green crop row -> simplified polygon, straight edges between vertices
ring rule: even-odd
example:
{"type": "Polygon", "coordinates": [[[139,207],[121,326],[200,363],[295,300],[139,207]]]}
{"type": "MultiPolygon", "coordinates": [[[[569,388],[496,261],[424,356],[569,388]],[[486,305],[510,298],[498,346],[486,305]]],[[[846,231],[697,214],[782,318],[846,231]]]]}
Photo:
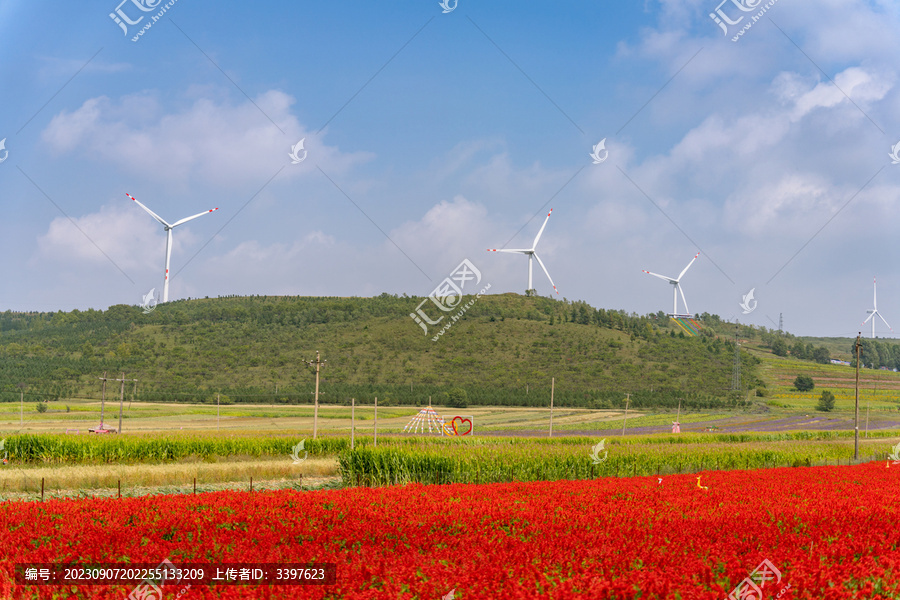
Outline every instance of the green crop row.
{"type": "MultiPolygon", "coordinates": [[[[166,462],[191,457],[204,458],[234,456],[290,456],[293,447],[301,440],[292,438],[236,437],[168,437],[135,437],[108,435],[87,436],[43,435],[17,435],[6,438],[5,447],[11,461],[54,463],[166,462]]],[[[311,456],[333,455],[349,447],[349,440],[345,438],[330,437],[314,440],[306,439],[303,450],[311,456]]]]}
{"type": "MultiPolygon", "coordinates": [[[[806,466],[826,464],[848,464],[853,454],[853,445],[845,442],[774,442],[748,443],[738,447],[723,443],[696,444],[688,446],[665,446],[651,444],[608,447],[605,461],[595,465],[590,456],[591,445],[549,444],[534,440],[516,445],[481,445],[463,444],[451,445],[423,444],[419,447],[392,445],[373,447],[365,446],[343,451],[339,456],[340,471],[345,485],[387,485],[410,483],[476,483],[573,479],[618,476],[643,476],[712,470],[753,469],[783,466],[806,466]]],[[[862,460],[873,460],[885,457],[890,447],[867,446],[861,453],[862,460]]]]}

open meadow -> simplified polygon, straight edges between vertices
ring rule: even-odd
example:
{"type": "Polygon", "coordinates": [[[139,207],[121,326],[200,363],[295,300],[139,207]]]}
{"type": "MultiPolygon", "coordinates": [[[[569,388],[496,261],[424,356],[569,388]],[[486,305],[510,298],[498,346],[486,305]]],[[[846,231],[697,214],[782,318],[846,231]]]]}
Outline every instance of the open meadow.
{"type": "Polygon", "coordinates": [[[762,364],[771,377],[768,397],[745,410],[633,410],[556,407],[550,407],[432,406],[463,435],[442,435],[423,418],[414,432],[409,425],[423,406],[378,406],[376,424],[374,404],[320,405],[313,438],[314,408],[309,405],[122,402],[122,434],[90,434],[97,425],[119,429],[119,402],[76,399],[48,403],[41,413],[32,404],[0,403],[0,433],[7,461],[0,469],[0,543],[13,550],[0,560],[0,598],[115,598],[134,593],[140,581],[71,580],[65,585],[43,586],[23,580],[25,565],[121,566],[122,562],[173,565],[198,570],[241,564],[318,566],[330,573],[327,585],[289,586],[255,582],[222,586],[203,578],[164,583],[161,590],[183,598],[441,598],[453,589],[456,598],[548,596],[719,598],[756,586],[777,598],[893,598],[899,595],[900,553],[885,531],[898,516],[892,496],[900,475],[900,419],[889,391],[893,373],[884,378],[881,394],[863,395],[871,410],[862,412],[858,461],[854,459],[854,415],[840,369],[809,368],[820,386],[835,390],[838,401],[834,412],[815,411],[816,391],[796,392],[788,380],[799,366],[778,358],[762,364]],[[671,432],[677,418],[682,432],[671,432]]]}

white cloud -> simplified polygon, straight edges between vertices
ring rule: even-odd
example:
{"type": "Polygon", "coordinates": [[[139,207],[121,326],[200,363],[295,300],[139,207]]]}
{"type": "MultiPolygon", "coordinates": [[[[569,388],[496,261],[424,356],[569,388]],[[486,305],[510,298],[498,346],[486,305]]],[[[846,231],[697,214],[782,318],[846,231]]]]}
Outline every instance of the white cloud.
{"type": "Polygon", "coordinates": [[[161,272],[164,258],[165,238],[155,221],[141,211],[113,204],[104,206],[97,212],[70,219],[61,216],[52,220],[46,232],[38,238],[39,261],[87,264],[93,267],[111,260],[126,272],[156,264],[161,272]]]}
{"type": "Polygon", "coordinates": [[[195,181],[223,186],[247,182],[256,184],[266,181],[282,166],[287,166],[281,175],[287,177],[314,171],[316,164],[334,174],[346,173],[353,165],[371,159],[371,154],[361,152],[345,153],[325,143],[322,135],[317,135],[301,125],[290,112],[295,99],[279,91],[271,90],[250,101],[234,105],[200,96],[177,112],[166,112],[153,94],[128,95],[116,101],[104,96],[88,99],[79,109],[57,113],[43,133],[43,139],[54,152],[63,154],[75,152],[102,161],[108,161],[129,173],[156,182],[182,184],[195,181]],[[292,165],[288,155],[291,145],[306,137],[305,146],[309,154],[304,164],[292,165]]]}

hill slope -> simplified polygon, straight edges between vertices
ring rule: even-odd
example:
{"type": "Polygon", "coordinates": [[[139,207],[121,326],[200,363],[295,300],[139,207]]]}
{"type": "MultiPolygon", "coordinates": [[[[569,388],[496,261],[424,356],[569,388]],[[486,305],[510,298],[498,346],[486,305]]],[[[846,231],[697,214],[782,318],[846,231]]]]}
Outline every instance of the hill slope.
{"type": "MultiPolygon", "coordinates": [[[[642,317],[590,307],[586,304],[510,294],[465,298],[461,305],[476,300],[441,337],[432,327],[427,336],[410,316],[423,299],[385,295],[373,298],[235,297],[169,302],[146,315],[137,307],[119,305],[100,312],[0,313],[0,400],[19,400],[18,383],[24,383],[28,397],[99,397],[99,378],[104,371],[138,380],[136,400],[214,401],[216,392],[228,396],[230,401],[311,403],[314,378],[306,361],[314,359],[317,349],[328,363],[322,370],[322,402],[345,402],[352,396],[368,403],[376,394],[380,401],[417,405],[457,387],[465,389],[470,403],[545,406],[549,401],[550,379],[556,377],[555,404],[562,406],[614,407],[624,405],[624,393],[631,393],[631,406],[674,406],[682,398],[686,407],[735,406],[746,394],[730,394],[734,345],[715,333],[725,325],[706,314],[702,337],[679,337],[665,318],[642,317]]],[[[745,391],[760,385],[755,366],[758,360],[743,352],[742,379],[745,391]]]]}

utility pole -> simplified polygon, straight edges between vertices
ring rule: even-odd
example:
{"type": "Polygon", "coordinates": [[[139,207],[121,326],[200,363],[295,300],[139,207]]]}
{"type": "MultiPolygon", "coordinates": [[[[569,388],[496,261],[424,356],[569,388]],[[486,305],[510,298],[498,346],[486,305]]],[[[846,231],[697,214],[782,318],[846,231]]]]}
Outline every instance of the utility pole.
{"type": "MultiPolygon", "coordinates": [[[[119,423],[117,433],[120,434],[122,433],[122,418],[124,398],[125,376],[124,371],[118,381],[121,381],[120,400],[119,423]]],[[[138,380],[130,380],[135,382],[138,380]]]]}
{"type": "Polygon", "coordinates": [[[374,442],[373,446],[377,447],[377,397],[375,397],[374,404],[374,442]]]}
{"type": "Polygon", "coordinates": [[[555,379],[556,378],[551,378],[551,389],[550,412],[550,418],[549,433],[549,437],[552,437],[553,406],[554,404],[555,379]]]}
{"type": "Polygon", "coordinates": [[[20,389],[20,429],[24,427],[24,393],[23,389],[20,389]]]}
{"type": "Polygon", "coordinates": [[[856,372],[855,395],[855,427],[854,450],[854,460],[858,460],[859,442],[859,379],[860,357],[860,350],[861,346],[860,341],[861,332],[859,331],[855,346],[856,354],[856,372]]]}
{"type": "Polygon", "coordinates": [[[104,429],[103,421],[105,401],[105,394],[107,378],[107,372],[103,372],[105,373],[101,379],[103,383],[102,386],[101,411],[100,422],[100,429],[104,429]]]}
{"type": "Polygon", "coordinates": [[[319,377],[320,369],[327,361],[320,360],[320,354],[317,350],[315,361],[306,361],[311,366],[315,366],[316,381],[315,386],[315,396],[314,419],[314,424],[313,439],[317,439],[317,420],[319,401],[318,403],[319,391],[319,377]]]}
{"type": "Polygon", "coordinates": [[[217,393],[217,431],[219,430],[219,426],[220,406],[220,395],[221,394],[217,393]]]}
{"type": "Polygon", "coordinates": [[[351,398],[351,450],[353,450],[355,446],[355,398],[351,398]]]}
{"type": "Polygon", "coordinates": [[[630,393],[626,393],[626,405],[624,417],[623,421],[622,436],[626,435],[625,434],[626,425],[627,419],[627,414],[630,401],[630,393]]]}

